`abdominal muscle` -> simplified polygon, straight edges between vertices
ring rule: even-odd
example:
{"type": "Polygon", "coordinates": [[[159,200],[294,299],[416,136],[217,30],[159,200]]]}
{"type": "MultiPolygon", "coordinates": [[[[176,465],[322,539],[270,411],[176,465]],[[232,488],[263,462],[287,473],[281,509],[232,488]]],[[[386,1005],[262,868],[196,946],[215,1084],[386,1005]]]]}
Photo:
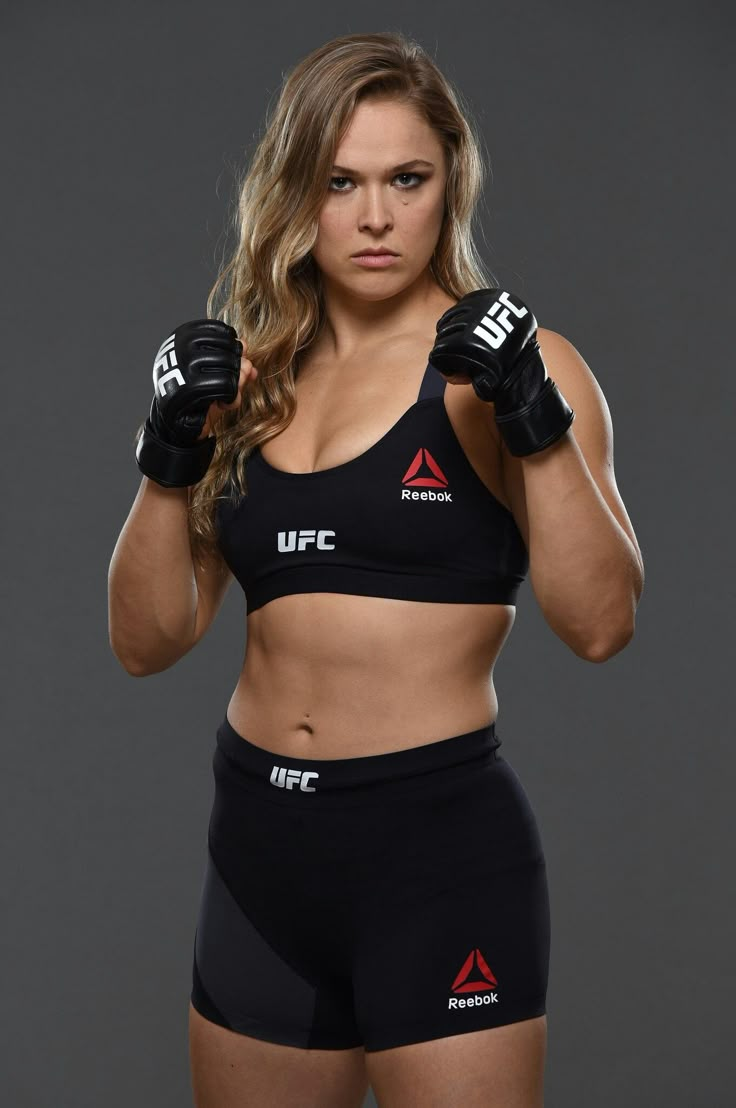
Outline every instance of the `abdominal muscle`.
{"type": "Polygon", "coordinates": [[[492,678],[494,664],[515,620],[514,605],[431,603],[330,593],[306,593],[279,597],[248,615],[246,652],[242,671],[227,708],[227,718],[235,730],[253,744],[288,757],[334,759],[379,754],[423,745],[485,727],[496,719],[498,706],[492,678]]]}

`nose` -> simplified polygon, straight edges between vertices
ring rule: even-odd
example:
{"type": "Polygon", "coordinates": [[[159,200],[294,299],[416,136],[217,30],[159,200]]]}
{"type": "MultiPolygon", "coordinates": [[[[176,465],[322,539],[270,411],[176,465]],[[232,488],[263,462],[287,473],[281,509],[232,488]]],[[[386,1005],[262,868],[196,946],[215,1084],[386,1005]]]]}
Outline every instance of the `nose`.
{"type": "Polygon", "coordinates": [[[381,185],[377,184],[373,186],[367,186],[363,193],[363,203],[359,220],[360,228],[367,227],[377,231],[382,230],[393,225],[393,219],[385,191],[381,185]]]}

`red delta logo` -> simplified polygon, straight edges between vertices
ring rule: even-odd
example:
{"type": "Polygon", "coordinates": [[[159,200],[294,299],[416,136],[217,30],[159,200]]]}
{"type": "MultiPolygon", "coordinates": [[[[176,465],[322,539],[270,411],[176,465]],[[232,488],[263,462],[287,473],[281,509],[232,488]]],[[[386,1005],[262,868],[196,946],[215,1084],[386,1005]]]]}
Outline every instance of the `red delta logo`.
{"type": "Polygon", "coordinates": [[[420,447],[407,471],[402,479],[402,484],[413,486],[428,486],[446,488],[448,481],[438,464],[431,454],[426,448],[420,447]],[[435,476],[422,475],[418,477],[414,476],[420,468],[423,460],[435,476]]]}
{"type": "Polygon", "coordinates": [[[420,447],[402,479],[401,499],[442,501],[451,502],[452,494],[447,491],[448,480],[437,462],[427,448],[420,447]],[[427,492],[410,491],[418,486],[441,489],[445,491],[435,493],[431,491],[427,492]],[[423,473],[418,473],[424,464],[425,468],[423,473]]]}
{"type": "Polygon", "coordinates": [[[482,1004],[491,1004],[498,1003],[498,994],[494,991],[498,985],[498,981],[488,965],[479,948],[473,948],[463,964],[452,985],[452,991],[456,994],[479,994],[460,998],[454,996],[449,998],[448,1008],[457,1008],[472,1007],[482,1004]],[[474,970],[477,976],[470,977],[474,970]]]}

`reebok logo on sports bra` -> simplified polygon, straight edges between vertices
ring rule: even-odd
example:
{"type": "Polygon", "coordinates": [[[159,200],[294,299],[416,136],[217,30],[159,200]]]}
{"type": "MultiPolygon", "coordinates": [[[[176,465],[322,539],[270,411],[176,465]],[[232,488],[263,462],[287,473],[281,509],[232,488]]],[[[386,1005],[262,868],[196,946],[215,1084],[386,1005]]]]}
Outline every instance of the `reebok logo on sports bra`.
{"type": "MultiPolygon", "coordinates": [[[[427,448],[422,447],[417,452],[410,466],[402,480],[404,485],[413,486],[430,486],[445,488],[449,481],[427,448]],[[418,471],[423,463],[431,470],[433,476],[414,476],[418,471]]],[[[411,498],[424,498],[451,502],[451,493],[434,494],[424,497],[420,494],[411,492],[406,487],[402,491],[402,499],[411,498]]]]}
{"type": "Polygon", "coordinates": [[[247,460],[248,495],[236,500],[230,484],[217,504],[216,521],[219,545],[225,561],[244,590],[248,614],[281,595],[310,592],[329,592],[434,602],[512,604],[528,570],[528,554],[512,513],[491,493],[470,465],[444,407],[445,379],[428,363],[417,400],[375,445],[354,459],[329,469],[293,474],[271,466],[256,448],[247,460]]]}

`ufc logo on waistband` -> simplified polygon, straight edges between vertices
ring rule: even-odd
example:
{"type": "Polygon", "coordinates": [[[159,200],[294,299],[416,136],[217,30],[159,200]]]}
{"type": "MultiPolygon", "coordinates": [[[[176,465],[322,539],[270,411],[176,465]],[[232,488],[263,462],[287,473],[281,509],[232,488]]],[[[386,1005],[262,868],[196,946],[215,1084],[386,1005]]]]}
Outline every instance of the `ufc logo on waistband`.
{"type": "Polygon", "coordinates": [[[528,313],[528,309],[514,304],[505,290],[500,294],[482,320],[482,322],[473,329],[473,333],[477,335],[484,340],[494,349],[498,349],[504,341],[507,335],[513,331],[513,323],[509,318],[509,310],[519,319],[524,318],[528,313]],[[503,303],[504,309],[500,310],[503,303]]]}
{"type": "Polygon", "coordinates": [[[335,537],[335,532],[331,530],[299,530],[301,531],[278,532],[278,552],[304,551],[309,543],[315,543],[318,549],[327,550],[335,550],[335,545],[326,541],[327,536],[335,537]]]}
{"type": "Polygon", "coordinates": [[[301,791],[308,792],[314,792],[316,789],[305,784],[309,778],[320,776],[317,772],[311,771],[299,771],[295,769],[288,770],[284,767],[273,766],[270,778],[270,782],[280,788],[285,788],[291,791],[298,782],[301,791]]]}

